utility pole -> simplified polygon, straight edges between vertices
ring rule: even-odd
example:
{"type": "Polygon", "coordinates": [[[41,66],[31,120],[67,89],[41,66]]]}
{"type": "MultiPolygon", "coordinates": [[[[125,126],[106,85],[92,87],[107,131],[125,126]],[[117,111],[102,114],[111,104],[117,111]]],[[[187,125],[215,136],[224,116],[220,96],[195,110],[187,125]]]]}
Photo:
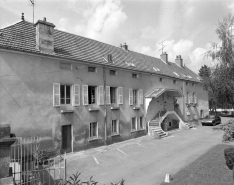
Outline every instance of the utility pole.
{"type": "Polygon", "coordinates": [[[30,0],[31,4],[32,2],[33,10],[33,25],[34,23],[34,0],[30,0]]]}

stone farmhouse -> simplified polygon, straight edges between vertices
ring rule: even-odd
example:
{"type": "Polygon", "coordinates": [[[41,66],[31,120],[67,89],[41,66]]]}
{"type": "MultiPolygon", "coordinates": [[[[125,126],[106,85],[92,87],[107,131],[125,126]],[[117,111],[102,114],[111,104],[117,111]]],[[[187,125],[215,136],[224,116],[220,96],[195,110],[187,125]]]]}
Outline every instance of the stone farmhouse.
{"type": "Polygon", "coordinates": [[[25,20],[23,16],[20,21],[4,28],[0,29],[0,124],[10,124],[12,131],[18,137],[41,137],[42,147],[54,149],[60,149],[64,152],[71,152],[108,144],[146,135],[157,135],[164,138],[171,130],[187,128],[186,121],[199,119],[209,113],[207,92],[203,90],[199,76],[185,66],[182,58],[179,54],[173,62],[168,61],[168,54],[162,53],[159,59],[132,51],[127,44],[115,46],[55,29],[55,25],[45,20],[39,20],[34,24],[25,20]]]}

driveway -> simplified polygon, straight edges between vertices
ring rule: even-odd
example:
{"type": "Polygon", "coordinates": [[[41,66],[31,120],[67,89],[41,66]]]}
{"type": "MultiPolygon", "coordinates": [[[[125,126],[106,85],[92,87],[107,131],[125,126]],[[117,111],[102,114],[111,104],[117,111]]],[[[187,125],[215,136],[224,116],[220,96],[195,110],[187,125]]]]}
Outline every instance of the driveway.
{"type": "Polygon", "coordinates": [[[125,142],[115,144],[72,154],[67,155],[67,172],[68,176],[77,171],[81,172],[81,176],[82,181],[88,180],[92,175],[94,180],[98,181],[100,185],[108,185],[112,182],[119,182],[122,178],[125,179],[126,185],[159,185],[164,180],[166,173],[174,174],[187,165],[196,159],[212,147],[220,143],[221,143],[223,131],[213,131],[211,127],[198,126],[198,128],[171,133],[171,136],[161,139],[154,139],[147,136],[125,142]]]}

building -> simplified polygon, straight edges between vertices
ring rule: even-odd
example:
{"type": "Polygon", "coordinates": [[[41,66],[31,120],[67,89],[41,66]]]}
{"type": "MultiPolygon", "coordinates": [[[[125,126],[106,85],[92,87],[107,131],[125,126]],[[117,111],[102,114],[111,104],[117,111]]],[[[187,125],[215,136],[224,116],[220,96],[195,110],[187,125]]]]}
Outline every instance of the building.
{"type": "Polygon", "coordinates": [[[164,134],[169,130],[181,128],[187,126],[184,121],[198,119],[208,114],[208,97],[207,92],[203,91],[199,76],[186,67],[181,56],[177,56],[174,62],[169,62],[167,54],[163,52],[160,58],[150,57],[130,50],[126,43],[118,47],[54,29],[55,25],[44,20],[40,20],[33,24],[24,20],[23,15],[21,21],[0,30],[0,124],[10,124],[13,132],[20,137],[26,137],[37,136],[42,138],[42,147],[61,149],[68,152],[80,150],[91,147],[107,144],[154,133],[164,134]]]}

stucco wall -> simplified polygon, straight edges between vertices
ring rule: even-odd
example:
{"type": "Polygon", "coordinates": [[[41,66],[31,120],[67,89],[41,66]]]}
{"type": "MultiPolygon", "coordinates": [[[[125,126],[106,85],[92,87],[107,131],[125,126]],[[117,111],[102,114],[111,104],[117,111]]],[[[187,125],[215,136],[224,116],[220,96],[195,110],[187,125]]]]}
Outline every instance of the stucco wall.
{"type": "MultiPolygon", "coordinates": [[[[62,107],[53,107],[53,83],[70,84],[91,85],[96,86],[104,84],[103,77],[103,67],[97,66],[97,73],[87,73],[87,66],[83,63],[72,63],[72,70],[60,70],[60,60],[38,56],[28,55],[16,53],[0,51],[0,102],[0,111],[1,123],[11,124],[12,132],[19,136],[28,137],[37,136],[53,140],[54,148],[61,146],[61,125],[72,125],[73,137],[73,144],[74,150],[79,150],[86,147],[90,147],[103,144],[105,133],[104,124],[105,106],[99,106],[100,111],[92,112],[88,110],[89,106],[83,106],[81,101],[81,106],[74,108],[74,113],[69,113],[61,114],[62,107]],[[89,141],[89,123],[98,121],[98,126],[99,140],[92,142],[89,141]]],[[[183,82],[179,81],[174,85],[172,79],[163,78],[163,82],[159,82],[159,77],[155,75],[145,74],[140,74],[140,78],[136,79],[132,78],[132,72],[124,70],[117,70],[117,76],[109,76],[109,69],[106,69],[106,85],[114,87],[123,87],[123,92],[124,104],[120,106],[120,110],[112,110],[108,104],[106,112],[107,116],[107,143],[119,141],[146,134],[148,131],[143,131],[131,132],[131,117],[138,117],[146,115],[144,106],[141,106],[140,110],[134,110],[132,106],[129,106],[129,88],[136,89],[143,89],[144,94],[148,93],[156,88],[164,87],[183,91],[183,82]],[[119,119],[120,127],[120,135],[115,137],[111,136],[111,119],[119,119]]],[[[174,104],[173,99],[164,94],[164,100],[162,95],[157,99],[151,101],[148,110],[146,121],[144,118],[144,125],[155,116],[159,110],[166,109],[174,109],[174,104]]],[[[199,101],[197,109],[198,114],[202,108],[204,113],[208,112],[208,108],[207,93],[201,90],[200,86],[196,86],[193,91],[198,93],[199,101]]],[[[180,98],[180,108],[183,114],[183,98],[180,98]]]]}

